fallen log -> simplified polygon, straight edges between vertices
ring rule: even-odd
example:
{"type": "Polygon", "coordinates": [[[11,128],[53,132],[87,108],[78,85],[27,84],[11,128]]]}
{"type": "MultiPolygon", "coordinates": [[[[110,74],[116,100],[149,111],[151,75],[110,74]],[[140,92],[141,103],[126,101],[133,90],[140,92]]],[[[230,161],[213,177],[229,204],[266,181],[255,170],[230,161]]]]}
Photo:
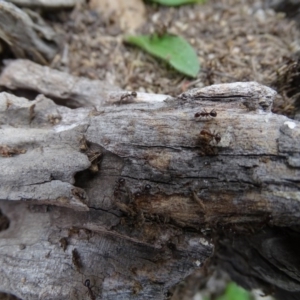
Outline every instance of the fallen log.
{"type": "MultiPolygon", "coordinates": [[[[255,233],[265,226],[293,228],[299,224],[299,150],[300,123],[270,112],[276,91],[253,82],[212,86],[187,92],[175,98],[152,95],[153,102],[138,93],[123,97],[125,92],[120,92],[118,101],[113,104],[105,103],[94,108],[71,109],[59,106],[43,96],[31,101],[5,93],[0,93],[0,160],[1,164],[0,185],[1,212],[9,219],[9,227],[0,232],[0,258],[2,267],[0,289],[26,299],[81,299],[85,293],[92,299],[165,299],[171,287],[200,267],[212,256],[214,247],[223,263],[228,259],[220,245],[230,246],[232,239],[251,234],[255,241],[255,233]],[[220,231],[226,237],[221,239],[220,231]]],[[[281,264],[269,260],[274,269],[265,268],[266,273],[248,273],[249,277],[258,278],[250,287],[264,282],[276,286],[276,281],[268,280],[285,271],[281,264]]],[[[288,277],[280,280],[280,289],[296,292],[300,290],[297,278],[291,290],[288,277]]],[[[264,243],[264,252],[271,248],[272,244],[264,243]]]]}

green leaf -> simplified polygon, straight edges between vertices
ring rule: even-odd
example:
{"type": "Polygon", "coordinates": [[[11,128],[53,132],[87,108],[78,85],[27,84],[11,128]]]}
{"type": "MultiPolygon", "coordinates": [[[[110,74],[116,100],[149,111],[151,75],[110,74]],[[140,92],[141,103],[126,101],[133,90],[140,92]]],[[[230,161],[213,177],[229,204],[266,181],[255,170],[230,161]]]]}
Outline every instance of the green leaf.
{"type": "Polygon", "coordinates": [[[137,46],[141,48],[151,54],[164,60],[180,72],[184,74],[192,77],[196,77],[200,69],[200,65],[195,51],[188,42],[184,39],[180,37],[166,34],[162,36],[149,36],[145,35],[135,36],[129,36],[125,37],[125,41],[129,43],[137,46]]]}
{"type": "Polygon", "coordinates": [[[163,5],[170,6],[177,6],[187,4],[196,3],[200,3],[202,4],[206,2],[206,0],[152,0],[150,1],[155,2],[163,5]]]}
{"type": "Polygon", "coordinates": [[[219,300],[250,300],[252,299],[250,293],[244,289],[233,282],[229,282],[227,286],[224,295],[223,295],[216,299],[219,300]]]}

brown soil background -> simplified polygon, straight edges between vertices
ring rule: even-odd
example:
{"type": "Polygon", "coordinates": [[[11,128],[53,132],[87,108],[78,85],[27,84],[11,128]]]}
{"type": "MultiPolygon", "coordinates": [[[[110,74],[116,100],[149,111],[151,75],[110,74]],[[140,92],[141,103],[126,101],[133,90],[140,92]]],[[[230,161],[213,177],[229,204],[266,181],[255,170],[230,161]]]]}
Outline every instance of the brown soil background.
{"type": "Polygon", "coordinates": [[[201,70],[196,79],[191,79],[184,76],[175,71],[164,62],[151,56],[137,48],[123,43],[123,37],[127,33],[121,30],[116,12],[98,12],[91,9],[91,4],[80,5],[70,12],[49,13],[45,16],[55,29],[66,37],[63,47],[63,55],[58,55],[52,63],[52,67],[68,72],[74,75],[103,80],[127,90],[133,90],[143,92],[168,94],[174,96],[188,89],[219,83],[226,83],[240,81],[255,81],[275,88],[279,92],[279,96],[274,106],[274,112],[294,116],[296,112],[294,103],[297,99],[299,90],[294,90],[293,82],[300,71],[298,60],[300,49],[300,32],[295,20],[285,18],[285,13],[274,11],[266,1],[249,0],[245,1],[233,0],[210,0],[202,5],[189,5],[173,8],[146,3],[145,24],[137,32],[146,34],[164,31],[184,37],[196,50],[201,66],[201,70]]]}

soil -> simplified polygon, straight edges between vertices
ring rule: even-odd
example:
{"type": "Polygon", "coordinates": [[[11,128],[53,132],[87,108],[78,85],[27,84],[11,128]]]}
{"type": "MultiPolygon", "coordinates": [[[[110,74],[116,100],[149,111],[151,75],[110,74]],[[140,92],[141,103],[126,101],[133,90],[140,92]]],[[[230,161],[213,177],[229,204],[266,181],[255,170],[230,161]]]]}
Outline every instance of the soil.
{"type": "Polygon", "coordinates": [[[299,88],[291,92],[290,85],[294,75],[299,73],[300,68],[298,62],[300,50],[300,32],[295,20],[285,18],[285,13],[277,12],[267,6],[267,1],[211,0],[202,5],[189,5],[173,8],[150,4],[146,4],[146,23],[137,33],[147,34],[162,31],[182,36],[193,46],[197,53],[201,64],[201,70],[196,79],[188,78],[175,71],[164,62],[153,57],[135,47],[130,46],[123,43],[123,38],[126,32],[122,31],[116,19],[112,14],[99,13],[91,9],[88,4],[78,6],[70,12],[49,13],[45,16],[57,31],[66,37],[66,42],[63,46],[63,55],[58,55],[52,63],[52,67],[68,72],[74,75],[103,80],[127,90],[131,90],[143,92],[168,94],[174,96],[188,89],[219,83],[224,83],[240,81],[255,81],[276,88],[280,93],[272,111],[293,117],[296,112],[294,103],[299,97],[299,88]]]}

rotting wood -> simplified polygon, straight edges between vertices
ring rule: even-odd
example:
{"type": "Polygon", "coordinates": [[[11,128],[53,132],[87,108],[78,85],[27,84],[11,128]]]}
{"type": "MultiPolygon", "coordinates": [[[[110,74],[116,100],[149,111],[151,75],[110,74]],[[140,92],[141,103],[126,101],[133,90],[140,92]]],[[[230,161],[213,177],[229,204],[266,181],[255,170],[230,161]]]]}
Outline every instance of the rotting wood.
{"type": "MultiPolygon", "coordinates": [[[[152,101],[160,102],[166,99],[167,95],[153,95],[145,93],[138,93],[138,97],[132,96],[132,92],[121,91],[120,88],[111,85],[106,82],[73,76],[50,68],[41,66],[28,60],[20,60],[6,61],[6,67],[0,77],[0,85],[12,90],[23,89],[34,91],[41,93],[53,99],[56,103],[73,108],[78,107],[100,106],[116,104],[124,104],[129,102],[138,101],[154,103],[152,101]]],[[[133,95],[137,94],[133,91],[133,95]]]]}
{"type": "Polygon", "coordinates": [[[17,58],[29,58],[37,62],[37,63],[46,64],[52,60],[59,50],[60,38],[56,32],[44,22],[40,16],[32,11],[25,12],[13,4],[5,1],[0,1],[0,39],[6,43],[17,58]]]}
{"type": "MultiPolygon", "coordinates": [[[[121,89],[99,80],[92,80],[85,78],[77,77],[46,67],[41,66],[28,60],[19,59],[12,61],[6,61],[6,67],[0,77],[0,85],[10,89],[23,89],[35,91],[51,98],[59,104],[70,107],[101,106],[107,104],[111,104],[112,101],[125,103],[132,98],[121,101],[120,96],[121,89]]],[[[123,92],[123,96],[127,94],[123,92]]]]}
{"type": "Polygon", "coordinates": [[[84,283],[87,279],[91,280],[90,288],[96,286],[98,299],[121,299],[125,294],[129,299],[164,298],[169,288],[204,263],[214,250],[208,234],[222,228],[228,232],[243,230],[254,231],[264,225],[281,226],[299,226],[299,141],[300,129],[298,122],[270,112],[275,91],[253,82],[212,86],[161,102],[139,102],[139,97],[128,104],[97,106],[97,113],[91,108],[70,109],[58,106],[43,96],[32,102],[4,93],[0,93],[0,145],[27,151],[11,157],[0,157],[2,171],[0,177],[1,210],[10,220],[10,228],[0,233],[1,264],[6,271],[1,276],[1,289],[26,299],[50,299],[56,296],[62,299],[78,299],[89,290],[84,283]],[[83,137],[86,145],[97,145],[98,165],[98,171],[89,170],[93,158],[82,145],[83,137]],[[204,140],[199,136],[202,129],[220,133],[220,141],[204,140]],[[216,118],[195,118],[195,114],[203,109],[217,112],[216,118]],[[72,252],[76,247],[83,267],[77,268],[72,262],[72,252]],[[58,123],[49,122],[49,116],[55,114],[61,115],[58,123]],[[30,121],[30,108],[35,103],[35,117],[30,121]],[[67,238],[67,249],[62,249],[61,238],[67,238]],[[21,252],[17,243],[27,246],[21,252]],[[37,272],[31,272],[32,259],[37,272]],[[21,285],[11,285],[22,280],[27,282],[21,285]],[[41,274],[47,263],[48,273],[41,274]],[[28,295],[28,286],[32,287],[32,294],[28,295]],[[74,282],[65,278],[76,276],[74,282]]]}
{"type": "Polygon", "coordinates": [[[16,5],[37,8],[35,7],[46,9],[56,9],[71,8],[75,6],[75,5],[83,2],[83,0],[10,0],[7,2],[11,2],[16,5]]]}

